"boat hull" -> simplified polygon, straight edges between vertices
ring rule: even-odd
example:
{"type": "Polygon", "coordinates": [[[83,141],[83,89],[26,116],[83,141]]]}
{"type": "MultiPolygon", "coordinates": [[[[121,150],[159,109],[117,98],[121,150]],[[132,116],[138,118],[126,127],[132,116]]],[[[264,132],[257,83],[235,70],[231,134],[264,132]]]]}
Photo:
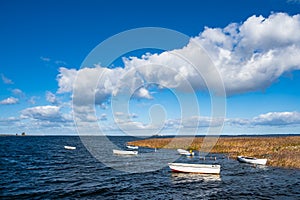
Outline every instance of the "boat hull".
{"type": "Polygon", "coordinates": [[[177,163],[168,163],[169,166],[173,172],[191,173],[209,174],[220,174],[220,169],[221,169],[220,165],[201,164],[195,164],[177,163]]]}
{"type": "Polygon", "coordinates": [[[116,150],[114,148],[113,152],[114,154],[119,155],[137,155],[138,153],[138,151],[130,151],[116,150]]]}
{"type": "Polygon", "coordinates": [[[65,149],[70,150],[75,150],[76,148],[77,147],[69,146],[64,146],[65,149]]]}
{"type": "Polygon", "coordinates": [[[190,152],[186,150],[181,149],[177,149],[177,151],[180,155],[193,156],[194,156],[194,152],[190,152]]]}
{"type": "Polygon", "coordinates": [[[126,147],[129,149],[136,150],[140,147],[136,146],[133,146],[127,145],[126,147]]]}
{"type": "Polygon", "coordinates": [[[267,161],[267,159],[259,159],[251,157],[238,156],[237,159],[239,162],[252,164],[265,165],[266,165],[267,161]]]}

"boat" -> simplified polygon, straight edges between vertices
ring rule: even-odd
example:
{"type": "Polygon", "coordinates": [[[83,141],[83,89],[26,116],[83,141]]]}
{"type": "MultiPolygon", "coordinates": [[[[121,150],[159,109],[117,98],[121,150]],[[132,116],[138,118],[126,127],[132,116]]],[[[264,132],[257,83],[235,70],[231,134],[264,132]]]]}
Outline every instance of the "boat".
{"type": "Polygon", "coordinates": [[[65,149],[71,150],[75,150],[77,148],[73,146],[64,146],[65,149]]]}
{"type": "Polygon", "coordinates": [[[262,165],[266,165],[267,159],[258,159],[254,157],[238,156],[237,159],[238,161],[244,163],[257,164],[262,165]]]}
{"type": "Polygon", "coordinates": [[[119,155],[137,155],[138,153],[138,151],[131,151],[119,150],[113,149],[113,153],[119,155]]]}
{"type": "Polygon", "coordinates": [[[136,146],[127,145],[126,148],[134,150],[139,148],[140,147],[136,146]]]}
{"type": "Polygon", "coordinates": [[[173,172],[193,173],[210,174],[220,174],[221,165],[207,164],[196,164],[178,163],[168,163],[169,166],[173,172]]]}
{"type": "Polygon", "coordinates": [[[180,155],[193,156],[194,156],[194,152],[190,151],[192,150],[188,151],[183,149],[177,149],[177,151],[180,155]]]}

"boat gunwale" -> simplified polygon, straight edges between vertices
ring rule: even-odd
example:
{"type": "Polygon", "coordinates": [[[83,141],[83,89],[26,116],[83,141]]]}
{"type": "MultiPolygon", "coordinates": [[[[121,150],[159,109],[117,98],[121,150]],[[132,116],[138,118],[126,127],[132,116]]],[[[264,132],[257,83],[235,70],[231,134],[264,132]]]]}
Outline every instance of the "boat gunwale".
{"type": "Polygon", "coordinates": [[[113,154],[122,155],[137,155],[138,153],[138,151],[134,151],[122,150],[113,149],[113,154]]]}
{"type": "Polygon", "coordinates": [[[198,164],[182,163],[168,163],[169,167],[170,165],[177,166],[189,167],[200,168],[211,168],[216,169],[221,168],[221,166],[217,164],[198,164]]]}

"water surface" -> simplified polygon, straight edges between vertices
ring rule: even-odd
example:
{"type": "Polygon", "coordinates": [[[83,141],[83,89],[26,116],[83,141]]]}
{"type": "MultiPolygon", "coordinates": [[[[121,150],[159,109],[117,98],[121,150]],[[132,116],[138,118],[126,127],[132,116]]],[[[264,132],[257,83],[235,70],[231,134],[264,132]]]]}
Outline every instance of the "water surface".
{"type": "MultiPolygon", "coordinates": [[[[285,169],[270,167],[255,167],[251,165],[242,164],[234,160],[228,160],[226,156],[220,154],[211,156],[216,156],[218,160],[199,160],[199,157],[180,157],[177,162],[196,163],[216,163],[221,164],[221,175],[207,175],[172,173],[166,164],[162,169],[151,172],[131,174],[116,170],[103,164],[93,157],[81,142],[80,137],[46,136],[37,137],[29,136],[27,137],[0,137],[0,144],[0,199],[72,199],[76,198],[87,199],[300,199],[300,170],[285,169]],[[63,145],[77,146],[77,150],[64,150],[63,145]]],[[[136,139],[132,137],[112,137],[109,139],[122,148],[126,142],[136,139]]],[[[140,153],[154,152],[154,149],[139,148],[140,153]]],[[[165,150],[170,154],[176,154],[175,150],[165,150]]],[[[154,159],[153,167],[156,161],[154,159]]]]}

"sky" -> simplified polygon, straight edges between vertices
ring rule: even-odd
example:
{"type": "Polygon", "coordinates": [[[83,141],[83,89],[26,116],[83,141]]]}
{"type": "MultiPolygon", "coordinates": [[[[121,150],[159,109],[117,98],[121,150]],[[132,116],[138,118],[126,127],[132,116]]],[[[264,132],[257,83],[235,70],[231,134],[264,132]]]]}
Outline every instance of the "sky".
{"type": "Polygon", "coordinates": [[[195,134],[300,134],[300,33],[300,0],[257,0],[163,1],[103,1],[89,0],[85,1],[51,0],[38,1],[0,0],[0,134],[20,134],[25,131],[28,135],[56,135],[99,134],[116,135],[195,134]],[[109,63],[107,58],[113,58],[109,63]]]}

